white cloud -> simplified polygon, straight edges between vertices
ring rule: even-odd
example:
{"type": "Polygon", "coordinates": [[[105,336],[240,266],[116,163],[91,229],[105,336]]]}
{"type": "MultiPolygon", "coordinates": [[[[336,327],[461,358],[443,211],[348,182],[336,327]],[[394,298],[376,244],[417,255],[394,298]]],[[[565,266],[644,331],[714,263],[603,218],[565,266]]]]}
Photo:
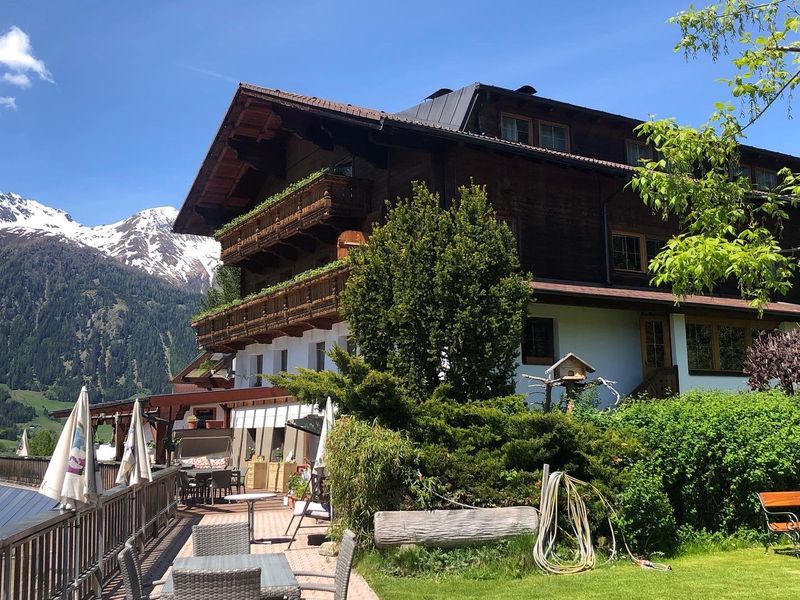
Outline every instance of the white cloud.
{"type": "Polygon", "coordinates": [[[0,108],[17,111],[16,99],[14,97],[0,96],[0,108]]]}
{"type": "Polygon", "coordinates": [[[24,74],[30,72],[38,75],[41,79],[52,82],[52,77],[44,62],[34,57],[28,34],[13,25],[5,34],[0,35],[0,66],[4,66],[14,74],[24,74]]]}
{"type": "Polygon", "coordinates": [[[3,81],[22,88],[26,88],[31,87],[32,83],[30,79],[26,74],[22,73],[13,74],[11,73],[4,73],[2,79],[3,81]]]}

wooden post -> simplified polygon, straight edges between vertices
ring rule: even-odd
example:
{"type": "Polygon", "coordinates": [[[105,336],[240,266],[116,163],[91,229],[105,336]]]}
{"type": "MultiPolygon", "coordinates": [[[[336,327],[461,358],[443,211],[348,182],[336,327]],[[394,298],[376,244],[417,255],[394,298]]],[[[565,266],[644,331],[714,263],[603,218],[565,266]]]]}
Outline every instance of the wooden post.
{"type": "Polygon", "coordinates": [[[126,431],[123,423],[123,419],[121,416],[115,420],[115,461],[121,461],[124,453],[124,444],[126,431]]]}
{"type": "Polygon", "coordinates": [[[549,483],[550,469],[549,464],[545,463],[542,469],[542,480],[540,488],[540,514],[543,507],[545,497],[549,483]]]}

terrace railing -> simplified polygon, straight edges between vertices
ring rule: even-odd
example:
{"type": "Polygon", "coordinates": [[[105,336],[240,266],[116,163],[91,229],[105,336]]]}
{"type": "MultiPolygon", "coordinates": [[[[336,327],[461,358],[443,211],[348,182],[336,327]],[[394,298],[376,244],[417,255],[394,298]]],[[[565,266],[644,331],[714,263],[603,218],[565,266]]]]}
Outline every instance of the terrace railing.
{"type": "Polygon", "coordinates": [[[177,509],[176,485],[178,468],[172,467],[153,473],[153,481],[132,487],[114,487],[104,492],[97,507],[76,511],[51,511],[0,529],[0,599],[50,600],[58,598],[66,600],[82,600],[88,598],[101,598],[103,585],[118,571],[116,556],[129,538],[140,546],[154,537],[176,517],[177,509]]]}
{"type": "Polygon", "coordinates": [[[256,298],[202,319],[194,323],[199,345],[205,349],[226,351],[239,348],[251,343],[267,342],[282,335],[298,335],[304,330],[316,327],[329,326],[340,319],[338,315],[339,298],[350,272],[348,266],[344,265],[318,274],[262,297],[256,298]]]}
{"type": "Polygon", "coordinates": [[[330,223],[339,220],[344,225],[352,226],[363,220],[369,212],[371,189],[371,181],[326,173],[306,185],[288,194],[262,210],[257,211],[241,223],[215,236],[221,245],[221,261],[226,264],[234,264],[256,253],[269,249],[282,241],[309,230],[323,222],[330,223]]]}
{"type": "MultiPolygon", "coordinates": [[[[50,460],[50,457],[30,457],[0,456],[0,482],[8,482],[35,487],[39,486],[43,478],[50,460]]],[[[115,482],[119,467],[119,462],[102,462],[99,467],[104,490],[116,486],[115,482]]]]}

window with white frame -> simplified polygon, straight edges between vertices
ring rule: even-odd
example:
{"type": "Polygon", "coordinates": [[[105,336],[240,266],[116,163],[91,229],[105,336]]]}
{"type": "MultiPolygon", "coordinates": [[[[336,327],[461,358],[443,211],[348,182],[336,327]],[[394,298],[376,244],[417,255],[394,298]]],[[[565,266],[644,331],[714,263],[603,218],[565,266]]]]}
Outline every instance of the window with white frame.
{"type": "Polygon", "coordinates": [[[653,154],[651,146],[645,143],[628,140],[626,142],[626,163],[633,166],[641,166],[643,161],[649,161],[653,159],[653,154]]]}
{"type": "Polygon", "coordinates": [[[259,376],[264,373],[264,354],[257,354],[256,359],[254,387],[263,387],[263,378],[259,376]]]}
{"type": "Polygon", "coordinates": [[[503,114],[501,117],[501,135],[502,139],[520,143],[530,144],[531,122],[529,119],[522,118],[510,115],[503,114]]]}
{"type": "Polygon", "coordinates": [[[569,152],[569,131],[567,126],[554,123],[539,122],[539,146],[545,148],[566,152],[569,152]]]}
{"type": "Polygon", "coordinates": [[[612,257],[613,269],[621,271],[630,271],[643,272],[641,236],[618,233],[612,234],[612,257]]]}

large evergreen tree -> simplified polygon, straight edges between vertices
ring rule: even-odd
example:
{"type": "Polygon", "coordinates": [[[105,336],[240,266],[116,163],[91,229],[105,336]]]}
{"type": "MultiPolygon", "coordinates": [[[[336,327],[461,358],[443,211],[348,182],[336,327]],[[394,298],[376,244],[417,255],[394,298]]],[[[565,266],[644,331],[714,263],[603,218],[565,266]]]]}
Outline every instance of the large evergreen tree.
{"type": "Polygon", "coordinates": [[[450,210],[441,209],[439,197],[421,184],[415,184],[413,198],[402,200],[389,210],[385,225],[376,227],[367,244],[351,253],[352,272],[342,298],[342,313],[350,324],[355,340],[366,363],[376,369],[390,372],[401,380],[412,395],[420,399],[429,396],[440,383],[445,382],[451,386],[456,396],[465,400],[489,398],[511,393],[525,309],[530,296],[530,289],[521,273],[513,234],[505,224],[496,220],[483,188],[476,185],[461,188],[450,210]]]}

